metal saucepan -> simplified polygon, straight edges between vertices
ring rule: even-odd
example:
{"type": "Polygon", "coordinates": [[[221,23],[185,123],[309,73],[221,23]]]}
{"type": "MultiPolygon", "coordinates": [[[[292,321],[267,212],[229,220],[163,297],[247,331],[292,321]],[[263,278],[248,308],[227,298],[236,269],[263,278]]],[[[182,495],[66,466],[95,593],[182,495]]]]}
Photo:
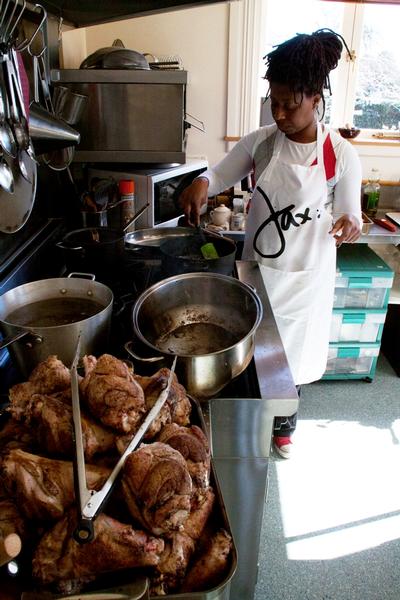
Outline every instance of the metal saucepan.
{"type": "Polygon", "coordinates": [[[192,272],[212,272],[232,276],[236,254],[236,245],[234,241],[223,236],[202,231],[198,232],[192,229],[192,235],[163,241],[160,245],[160,250],[162,258],[163,271],[169,276],[192,272]],[[201,249],[206,243],[212,243],[218,255],[218,258],[207,259],[203,255],[201,249]]]}
{"type": "Polygon", "coordinates": [[[153,361],[168,356],[178,355],[177,372],[178,378],[190,394],[200,399],[214,396],[234,378],[245,370],[253,356],[255,333],[262,317],[262,305],[258,296],[252,288],[236,279],[225,275],[198,272],[179,275],[165,279],[157,283],[141,294],[133,308],[133,327],[137,338],[158,355],[145,359],[132,350],[133,342],[125,346],[134,358],[144,361],[153,361]]]}
{"type": "Polygon", "coordinates": [[[122,229],[116,229],[105,227],[83,228],[69,232],[63,237],[62,241],[55,245],[63,251],[65,263],[68,271],[81,271],[93,273],[98,277],[102,278],[114,272],[115,268],[118,266],[118,262],[124,258],[125,250],[125,235],[124,230],[130,227],[141,215],[148,208],[149,203],[134,215],[122,229]]]}
{"type": "Polygon", "coordinates": [[[23,375],[27,377],[38,363],[44,360],[50,355],[54,354],[69,367],[73,359],[77,336],[81,331],[82,343],[82,353],[99,353],[105,350],[108,341],[113,301],[112,291],[104,285],[95,281],[93,275],[72,274],[68,277],[39,280],[18,286],[0,296],[0,331],[5,338],[0,345],[0,349],[7,346],[13,359],[23,375]]]}

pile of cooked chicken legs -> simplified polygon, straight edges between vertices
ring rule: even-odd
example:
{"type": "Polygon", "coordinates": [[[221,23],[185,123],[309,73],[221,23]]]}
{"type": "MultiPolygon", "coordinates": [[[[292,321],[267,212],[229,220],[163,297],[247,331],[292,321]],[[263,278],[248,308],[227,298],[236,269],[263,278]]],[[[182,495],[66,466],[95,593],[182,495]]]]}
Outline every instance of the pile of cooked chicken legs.
{"type": "MultiPolygon", "coordinates": [[[[102,513],[94,521],[95,538],[92,542],[80,546],[73,536],[78,516],[74,490],[73,458],[74,454],[70,371],[53,355],[36,367],[27,381],[10,388],[9,418],[0,433],[0,541],[3,531],[15,531],[32,551],[32,573],[35,587],[61,593],[78,593],[103,573],[144,568],[150,579],[150,595],[206,590],[220,584],[229,566],[232,541],[228,532],[222,528],[215,489],[210,484],[211,461],[208,441],[201,428],[191,423],[192,403],[175,375],[165,404],[152,423],[139,447],[128,456],[121,475],[102,513]]],[[[135,375],[127,363],[105,353],[98,358],[87,356],[83,357],[84,371],[79,383],[87,484],[89,489],[99,490],[166,384],[170,371],[164,367],[150,377],[135,375]]]]}

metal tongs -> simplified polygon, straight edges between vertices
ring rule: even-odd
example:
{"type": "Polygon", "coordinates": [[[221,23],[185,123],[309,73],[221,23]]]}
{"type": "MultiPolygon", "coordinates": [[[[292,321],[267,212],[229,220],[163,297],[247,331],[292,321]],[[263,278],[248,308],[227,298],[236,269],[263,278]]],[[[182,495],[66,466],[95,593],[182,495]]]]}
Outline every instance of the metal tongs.
{"type": "Polygon", "coordinates": [[[78,524],[73,534],[75,540],[82,544],[92,541],[94,537],[94,530],[93,523],[107,499],[128,456],[138,445],[149,427],[160,411],[167,399],[171,387],[177,359],[175,355],[166,386],[160,393],[157,400],[134,436],[114,467],[111,473],[99,491],[90,490],[87,486],[80,407],[77,366],[80,358],[81,338],[79,333],[74,359],[70,370],[71,376],[71,383],[73,418],[73,426],[76,456],[75,467],[75,479],[79,504],[79,517],[78,524]]]}

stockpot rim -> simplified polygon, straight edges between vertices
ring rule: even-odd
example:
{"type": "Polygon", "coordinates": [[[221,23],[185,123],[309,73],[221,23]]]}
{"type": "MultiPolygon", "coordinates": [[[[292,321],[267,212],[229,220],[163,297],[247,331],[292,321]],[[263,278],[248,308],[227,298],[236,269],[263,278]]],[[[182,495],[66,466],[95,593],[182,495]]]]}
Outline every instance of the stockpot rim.
{"type": "Polygon", "coordinates": [[[158,289],[175,282],[187,279],[203,279],[208,278],[222,280],[241,288],[249,294],[255,303],[257,310],[257,315],[255,321],[247,334],[238,341],[218,351],[205,354],[193,355],[195,354],[177,354],[178,358],[187,359],[198,359],[220,355],[228,352],[243,343],[254,335],[262,320],[263,316],[263,308],[262,303],[255,289],[250,285],[234,277],[211,272],[191,272],[177,275],[166,278],[157,282],[147,289],[139,296],[134,305],[132,311],[132,319],[135,335],[149,347],[163,356],[175,356],[173,352],[162,351],[156,346],[147,340],[140,330],[138,322],[138,315],[140,308],[147,299],[150,296],[158,289]]]}
{"type": "MultiPolygon", "coordinates": [[[[17,327],[22,330],[24,329],[29,330],[39,331],[67,328],[95,319],[100,315],[109,310],[113,303],[114,297],[112,290],[107,286],[93,279],[88,279],[85,277],[60,277],[56,278],[49,278],[37,280],[19,285],[3,293],[0,297],[0,323],[12,327],[17,327]],[[40,282],[55,282],[59,282],[59,285],[70,283],[73,281],[85,282],[92,285],[95,284],[96,288],[109,295],[107,303],[102,309],[93,315],[72,323],[57,325],[34,327],[29,327],[25,325],[19,325],[10,321],[7,321],[3,316],[4,308],[3,304],[6,297],[16,293],[20,293],[25,287],[25,290],[34,288],[34,286],[40,282]]],[[[52,299],[56,296],[50,296],[42,299],[44,301],[52,299]]],[[[95,301],[98,301],[98,298],[91,298],[95,301]]]]}

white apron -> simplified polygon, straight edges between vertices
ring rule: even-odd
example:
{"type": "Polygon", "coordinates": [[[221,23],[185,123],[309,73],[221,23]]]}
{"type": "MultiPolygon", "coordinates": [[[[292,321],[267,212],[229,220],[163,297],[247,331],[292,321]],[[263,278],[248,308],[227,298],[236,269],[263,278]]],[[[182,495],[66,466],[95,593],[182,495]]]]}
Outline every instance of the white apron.
{"type": "Polygon", "coordinates": [[[333,221],[331,214],[325,208],[327,200],[327,187],[323,156],[322,130],[319,123],[317,129],[317,165],[305,166],[283,163],[280,156],[285,137],[278,129],[272,158],[257,182],[246,225],[246,236],[242,259],[258,261],[284,347],[295,384],[300,385],[320,379],[325,370],[327,361],[329,337],[333,303],[336,261],[335,239],[329,234],[333,221]]]}

